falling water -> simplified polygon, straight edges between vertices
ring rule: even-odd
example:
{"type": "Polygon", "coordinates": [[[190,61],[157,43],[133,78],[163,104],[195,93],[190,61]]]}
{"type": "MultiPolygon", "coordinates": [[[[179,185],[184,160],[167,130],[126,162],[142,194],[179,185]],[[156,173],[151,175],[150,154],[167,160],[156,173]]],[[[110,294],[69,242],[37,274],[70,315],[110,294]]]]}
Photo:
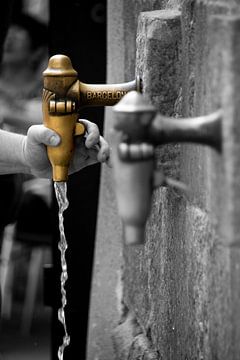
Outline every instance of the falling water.
{"type": "Polygon", "coordinates": [[[61,285],[62,305],[60,309],[59,307],[58,313],[58,317],[59,321],[63,324],[64,330],[65,333],[63,337],[63,341],[62,345],[58,348],[58,359],[63,360],[64,348],[70,344],[70,336],[68,335],[66,323],[65,318],[65,311],[64,309],[67,303],[65,284],[68,278],[66,258],[65,257],[65,253],[68,246],[67,243],[64,230],[64,226],[63,221],[64,223],[63,213],[68,207],[69,203],[67,197],[67,182],[54,182],[54,187],[59,209],[58,216],[59,214],[59,225],[60,239],[58,244],[58,248],[61,253],[61,266],[62,270],[60,279],[61,281],[61,285]]]}

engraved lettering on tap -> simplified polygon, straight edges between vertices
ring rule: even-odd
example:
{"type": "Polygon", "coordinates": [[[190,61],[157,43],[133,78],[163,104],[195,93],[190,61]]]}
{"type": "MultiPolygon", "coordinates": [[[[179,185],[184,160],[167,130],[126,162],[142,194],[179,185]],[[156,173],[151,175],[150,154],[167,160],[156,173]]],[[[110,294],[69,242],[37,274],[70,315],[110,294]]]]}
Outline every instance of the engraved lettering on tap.
{"type": "Polygon", "coordinates": [[[120,99],[126,94],[127,94],[127,91],[122,91],[118,90],[120,91],[87,91],[86,94],[87,100],[98,99],[111,100],[111,99],[115,100],[119,100],[120,99]]]}

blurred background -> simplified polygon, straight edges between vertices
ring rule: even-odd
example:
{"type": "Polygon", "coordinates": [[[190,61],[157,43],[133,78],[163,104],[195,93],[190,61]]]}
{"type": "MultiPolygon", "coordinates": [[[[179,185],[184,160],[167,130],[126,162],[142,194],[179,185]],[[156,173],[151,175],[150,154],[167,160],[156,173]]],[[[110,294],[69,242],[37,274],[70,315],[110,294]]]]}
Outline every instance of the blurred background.
{"type": "MultiPolygon", "coordinates": [[[[1,249],[0,274],[2,297],[2,309],[0,321],[0,360],[33,359],[49,360],[57,359],[57,349],[62,344],[63,329],[57,318],[57,311],[60,305],[60,255],[57,245],[59,239],[57,206],[51,181],[36,178],[22,174],[0,175],[0,243],[1,249]]],[[[105,83],[106,43],[106,10],[105,1],[90,1],[86,3],[71,0],[67,2],[54,0],[17,0],[8,2],[3,10],[6,14],[5,28],[1,29],[1,37],[6,32],[0,68],[0,125],[2,129],[25,134],[30,125],[42,123],[41,103],[42,81],[42,72],[46,69],[49,56],[59,53],[67,55],[71,58],[74,68],[78,71],[80,80],[89,83],[105,83]]],[[[72,359],[77,352],[79,360],[85,358],[88,311],[94,247],[100,173],[100,165],[94,165],[70,177],[68,184],[68,196],[70,205],[65,214],[65,231],[69,247],[66,254],[68,265],[69,278],[66,285],[68,304],[66,308],[66,321],[71,340],[70,346],[65,350],[64,359],[72,359]]],[[[104,109],[83,109],[81,116],[97,123],[102,133],[104,109]]]]}
{"type": "MultiPolygon", "coordinates": [[[[44,306],[43,269],[44,264],[52,264],[52,255],[51,246],[52,240],[51,217],[51,182],[45,180],[19,174],[0,176],[0,191],[1,199],[0,220],[1,242],[1,259],[0,268],[2,299],[2,309],[0,325],[0,359],[50,359],[51,339],[51,308],[44,306]]],[[[41,123],[41,90],[42,85],[41,74],[46,67],[48,54],[48,43],[49,3],[45,1],[16,1],[11,4],[12,8],[4,15],[9,17],[9,25],[3,48],[0,69],[0,127],[5,130],[25,134],[31,124],[41,123]]]]}

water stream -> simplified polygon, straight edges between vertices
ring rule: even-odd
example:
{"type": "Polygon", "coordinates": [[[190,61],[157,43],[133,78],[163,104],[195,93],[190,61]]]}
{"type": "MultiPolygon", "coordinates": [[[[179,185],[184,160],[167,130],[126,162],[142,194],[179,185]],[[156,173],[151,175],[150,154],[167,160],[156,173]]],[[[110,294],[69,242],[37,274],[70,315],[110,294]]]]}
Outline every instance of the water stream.
{"type": "Polygon", "coordinates": [[[63,324],[64,329],[63,344],[59,347],[58,352],[58,359],[63,360],[64,348],[70,344],[70,336],[68,335],[66,323],[65,318],[65,307],[67,303],[67,299],[66,295],[65,284],[68,278],[67,268],[67,264],[66,260],[65,255],[68,245],[66,239],[64,228],[64,220],[63,213],[68,207],[69,203],[67,197],[67,182],[54,182],[55,193],[59,208],[58,217],[59,215],[59,225],[60,239],[58,244],[58,248],[61,254],[61,266],[62,270],[60,279],[61,283],[61,296],[62,294],[61,302],[61,306],[58,311],[58,317],[59,321],[63,324]]]}

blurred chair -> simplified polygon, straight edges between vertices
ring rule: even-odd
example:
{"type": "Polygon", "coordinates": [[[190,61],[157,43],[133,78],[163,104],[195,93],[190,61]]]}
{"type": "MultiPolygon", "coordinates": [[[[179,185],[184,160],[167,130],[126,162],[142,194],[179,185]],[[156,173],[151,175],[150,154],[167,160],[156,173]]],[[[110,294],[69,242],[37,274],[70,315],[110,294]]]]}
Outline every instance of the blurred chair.
{"type": "MultiPolygon", "coordinates": [[[[1,197],[0,216],[0,246],[2,241],[1,251],[0,274],[3,297],[2,316],[6,318],[10,318],[12,311],[12,300],[15,262],[19,256],[23,258],[24,249],[30,249],[30,259],[28,263],[27,280],[22,316],[22,332],[27,333],[30,329],[34,308],[43,258],[45,251],[50,251],[51,234],[49,213],[51,196],[43,179],[33,179],[22,182],[14,181],[20,174],[0,175],[0,193],[1,197]],[[16,207],[15,194],[15,185],[18,189],[23,186],[23,195],[20,209],[16,207]],[[18,218],[12,218],[12,214],[16,215],[14,210],[17,209],[18,218]],[[13,181],[14,183],[11,189],[9,187],[13,181]],[[8,212],[11,216],[9,220],[8,212]]],[[[30,125],[42,123],[41,97],[42,85],[42,71],[46,68],[47,52],[47,25],[26,13],[13,13],[11,25],[5,40],[3,55],[0,68],[0,127],[6,130],[25,134],[30,125]]]]}
{"type": "Polygon", "coordinates": [[[23,178],[21,174],[0,175],[0,196],[1,200],[0,213],[0,247],[1,251],[0,271],[1,288],[2,296],[2,316],[9,319],[11,312],[11,306],[12,302],[11,300],[12,294],[11,289],[13,268],[12,268],[10,259],[13,249],[15,229],[15,225],[19,208],[22,200],[22,186],[23,178]]]}
{"type": "Polygon", "coordinates": [[[2,270],[1,274],[3,297],[2,312],[2,316],[10,319],[12,306],[12,298],[14,279],[14,270],[15,266],[14,261],[14,247],[17,252],[17,257],[23,256],[26,250],[30,254],[27,266],[27,276],[23,304],[21,314],[21,333],[25,335],[29,334],[36,304],[37,304],[37,295],[39,288],[39,281],[43,281],[42,271],[45,257],[51,255],[52,225],[49,203],[51,199],[51,187],[48,180],[38,179],[31,179],[23,184],[24,194],[18,215],[16,223],[7,226],[4,232],[2,251],[2,270]]]}
{"type": "Polygon", "coordinates": [[[12,291],[13,273],[13,269],[10,258],[11,258],[11,254],[13,249],[15,229],[15,223],[11,223],[6,226],[3,232],[1,253],[0,274],[1,289],[2,297],[2,303],[1,316],[6,319],[9,319],[11,315],[12,305],[12,291]]]}

